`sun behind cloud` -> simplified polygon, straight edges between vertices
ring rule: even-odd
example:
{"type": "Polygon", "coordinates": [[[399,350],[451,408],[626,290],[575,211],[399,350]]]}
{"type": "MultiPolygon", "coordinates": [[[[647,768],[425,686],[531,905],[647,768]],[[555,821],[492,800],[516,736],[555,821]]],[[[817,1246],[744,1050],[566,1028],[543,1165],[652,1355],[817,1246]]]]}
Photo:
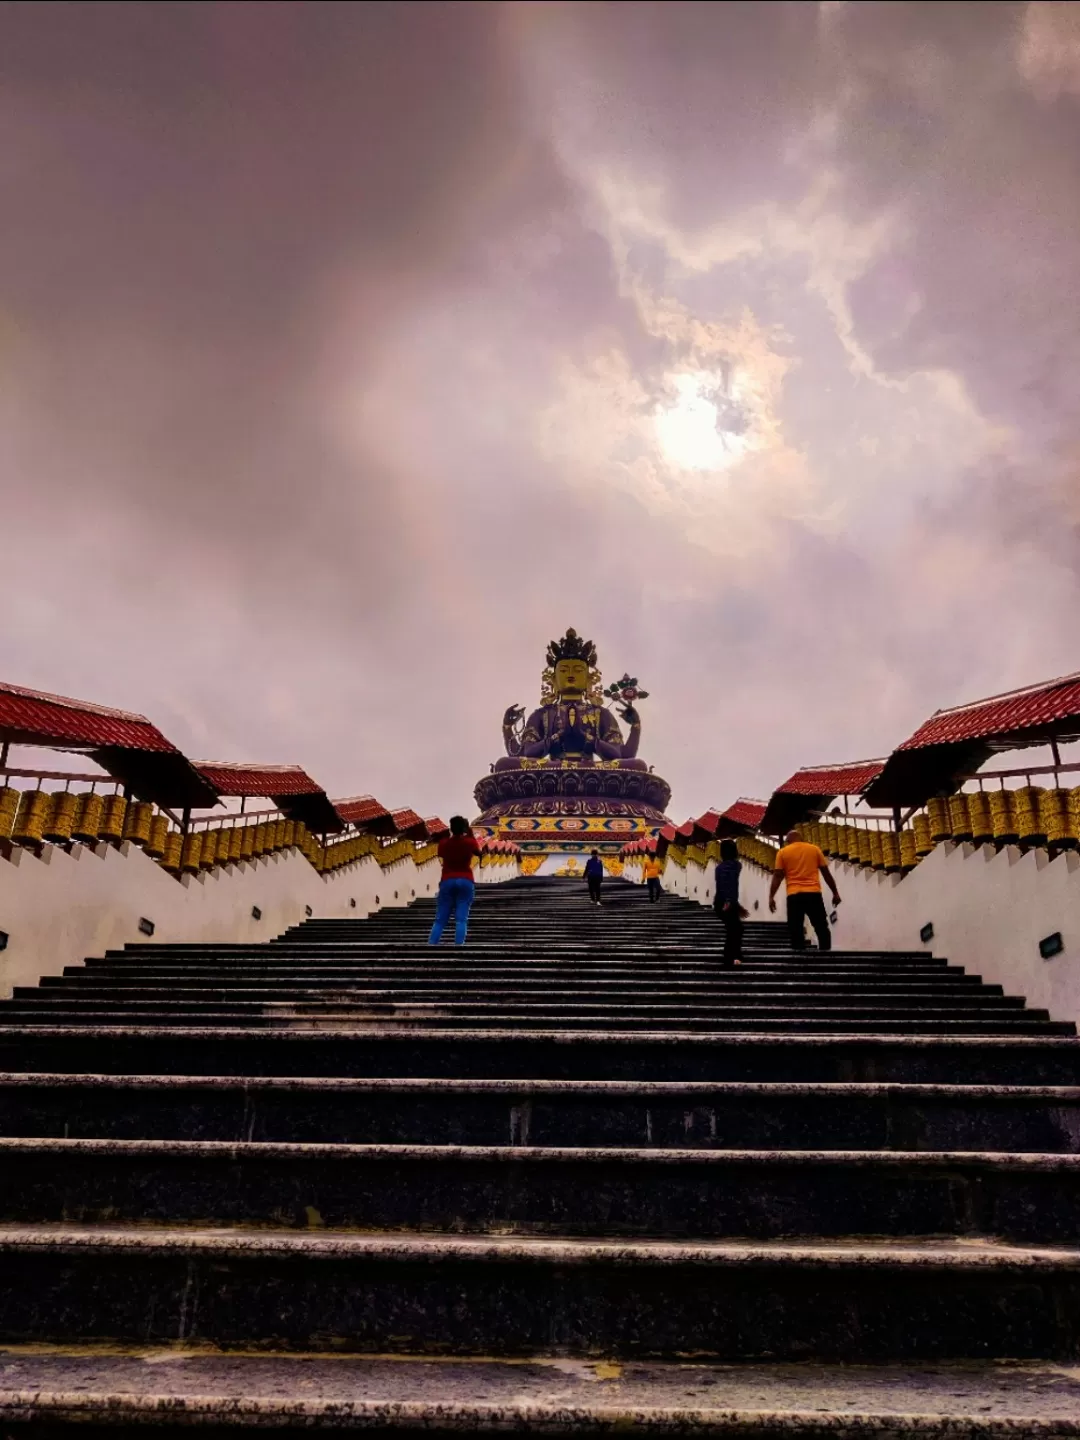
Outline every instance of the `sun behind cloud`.
{"type": "Polygon", "coordinates": [[[671,379],[672,398],[657,405],[654,415],[655,433],[659,447],[666,461],[683,469],[715,472],[727,469],[754,446],[749,431],[750,420],[745,402],[735,381],[721,374],[693,371],[677,374],[671,379]]]}

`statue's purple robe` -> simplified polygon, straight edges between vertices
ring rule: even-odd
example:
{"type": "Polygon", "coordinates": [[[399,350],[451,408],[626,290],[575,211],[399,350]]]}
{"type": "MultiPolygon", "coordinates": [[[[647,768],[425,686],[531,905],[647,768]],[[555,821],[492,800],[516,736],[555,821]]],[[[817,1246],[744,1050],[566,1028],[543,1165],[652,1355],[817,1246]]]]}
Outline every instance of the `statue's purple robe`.
{"type": "Polygon", "coordinates": [[[506,750],[510,757],[566,759],[584,757],[606,760],[633,759],[636,755],[640,737],[640,725],[633,725],[625,742],[615,717],[609,709],[586,702],[560,701],[539,708],[529,716],[519,741],[507,727],[504,731],[506,750]]]}

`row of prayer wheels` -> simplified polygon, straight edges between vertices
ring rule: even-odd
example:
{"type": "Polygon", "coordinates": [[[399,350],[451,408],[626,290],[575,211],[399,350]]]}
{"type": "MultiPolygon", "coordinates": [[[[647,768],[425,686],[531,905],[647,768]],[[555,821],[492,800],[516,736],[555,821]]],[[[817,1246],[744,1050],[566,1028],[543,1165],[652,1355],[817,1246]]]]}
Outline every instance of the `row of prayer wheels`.
{"type": "Polygon", "coordinates": [[[800,825],[800,832],[808,842],[819,846],[827,855],[869,868],[895,873],[912,869],[921,857],[915,830],[906,829],[898,833],[893,830],[870,829],[854,825],[826,821],[800,825]]]}
{"type": "Polygon", "coordinates": [[[377,842],[369,835],[354,835],[324,847],[318,846],[318,854],[313,861],[320,873],[330,873],[367,855],[378,852],[377,842]]]}
{"type": "Polygon", "coordinates": [[[964,793],[930,799],[924,816],[916,817],[916,828],[923,820],[924,842],[939,843],[944,840],[973,841],[977,843],[1018,844],[1026,848],[1048,846],[1055,849],[1076,848],[1080,841],[1080,788],[1067,789],[1027,786],[1014,790],[964,793]]]}
{"type": "MultiPolygon", "coordinates": [[[[744,836],[737,839],[737,847],[740,857],[744,860],[770,871],[774,870],[777,852],[778,848],[753,836],[744,836]]],[[[717,844],[717,858],[719,858],[719,848],[717,844]]]]}
{"type": "MultiPolygon", "coordinates": [[[[168,819],[146,802],[129,800],[119,793],[22,791],[0,786],[0,838],[33,847],[46,843],[133,843],[173,874],[194,874],[218,865],[247,861],[296,846],[320,873],[331,872],[373,853],[383,867],[411,855],[419,865],[437,855],[436,845],[417,847],[404,839],[383,847],[370,835],[354,835],[324,847],[301,822],[280,819],[189,831],[186,836],[171,828],[168,819]]],[[[494,863],[510,857],[484,857],[494,863]]]]}
{"type": "Polygon", "coordinates": [[[309,847],[316,852],[321,848],[301,822],[279,819],[258,823],[189,831],[185,836],[174,830],[167,835],[164,850],[160,858],[164,869],[177,874],[194,874],[221,864],[240,863],[298,845],[306,854],[309,847]]]}
{"type": "Polygon", "coordinates": [[[0,790],[0,838],[11,840],[20,845],[35,846],[45,843],[119,843],[127,841],[138,845],[154,858],[160,859],[164,853],[168,832],[166,816],[154,814],[153,807],[146,802],[130,801],[119,793],[104,795],[94,792],[47,792],[42,790],[22,791],[3,786],[0,790]]]}
{"type": "Polygon", "coordinates": [[[943,841],[1065,849],[1080,846],[1080,788],[1069,790],[1027,786],[1014,790],[965,792],[930,799],[925,810],[914,817],[912,826],[900,832],[870,829],[840,822],[823,821],[800,826],[805,839],[819,846],[825,853],[852,863],[892,872],[909,870],[943,841]]]}

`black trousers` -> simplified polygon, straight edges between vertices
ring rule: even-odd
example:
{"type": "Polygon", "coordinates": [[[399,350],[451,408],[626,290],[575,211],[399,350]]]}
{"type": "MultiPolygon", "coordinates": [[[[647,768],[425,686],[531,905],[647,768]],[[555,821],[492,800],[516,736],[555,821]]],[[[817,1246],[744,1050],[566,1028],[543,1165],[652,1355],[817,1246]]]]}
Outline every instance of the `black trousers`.
{"type": "Polygon", "coordinates": [[[600,901],[602,879],[599,877],[589,877],[587,882],[589,896],[592,901],[600,901]]]}
{"type": "Polygon", "coordinates": [[[787,896],[787,920],[791,950],[801,951],[806,949],[804,919],[808,917],[813,928],[821,951],[831,951],[831,937],[824,900],[820,891],[791,894],[787,896]]]}
{"type": "Polygon", "coordinates": [[[647,887],[650,903],[654,903],[659,900],[661,892],[661,883],[659,877],[648,878],[647,887]]]}
{"type": "Polygon", "coordinates": [[[742,947],[744,924],[737,904],[725,911],[719,906],[714,906],[715,912],[725,926],[725,932],[722,958],[725,965],[733,965],[734,961],[742,958],[742,947]]]}

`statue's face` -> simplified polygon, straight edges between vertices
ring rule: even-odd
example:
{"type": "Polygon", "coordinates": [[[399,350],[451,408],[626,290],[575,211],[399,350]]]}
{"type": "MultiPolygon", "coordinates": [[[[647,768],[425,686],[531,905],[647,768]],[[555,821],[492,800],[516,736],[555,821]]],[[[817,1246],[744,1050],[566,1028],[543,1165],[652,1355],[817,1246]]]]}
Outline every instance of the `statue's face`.
{"type": "Polygon", "coordinates": [[[589,668],[584,660],[574,659],[564,659],[557,662],[554,672],[555,691],[562,697],[569,696],[582,696],[587,691],[589,680],[589,668]]]}

